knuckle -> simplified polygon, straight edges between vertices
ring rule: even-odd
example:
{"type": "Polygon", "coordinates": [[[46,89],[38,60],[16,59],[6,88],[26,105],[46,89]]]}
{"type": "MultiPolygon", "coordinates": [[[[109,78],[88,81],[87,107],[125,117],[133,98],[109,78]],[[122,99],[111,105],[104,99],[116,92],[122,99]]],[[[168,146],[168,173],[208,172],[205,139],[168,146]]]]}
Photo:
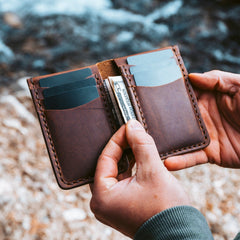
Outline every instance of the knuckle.
{"type": "Polygon", "coordinates": [[[212,70],[208,72],[204,72],[204,73],[203,75],[207,78],[205,79],[212,80],[213,80],[217,82],[220,82],[222,75],[222,71],[218,70],[212,70]]]}
{"type": "Polygon", "coordinates": [[[139,147],[154,146],[155,144],[155,143],[152,137],[153,136],[148,135],[150,134],[146,134],[140,138],[137,138],[135,142],[134,141],[134,145],[139,147]]]}
{"type": "Polygon", "coordinates": [[[203,73],[205,74],[209,74],[215,76],[220,76],[222,72],[219,70],[212,70],[208,72],[203,73]]]}
{"type": "Polygon", "coordinates": [[[217,75],[221,73],[221,71],[219,70],[213,69],[215,70],[211,70],[210,72],[217,75]]]}

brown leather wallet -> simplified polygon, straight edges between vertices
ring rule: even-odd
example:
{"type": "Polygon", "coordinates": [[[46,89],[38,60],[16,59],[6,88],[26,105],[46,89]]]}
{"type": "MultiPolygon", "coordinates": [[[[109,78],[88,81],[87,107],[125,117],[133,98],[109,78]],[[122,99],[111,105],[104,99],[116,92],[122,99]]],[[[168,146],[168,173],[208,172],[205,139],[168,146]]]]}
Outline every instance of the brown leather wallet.
{"type": "MultiPolygon", "coordinates": [[[[168,50],[171,50],[176,64],[181,72],[181,77],[169,83],[156,86],[142,86],[136,83],[136,76],[131,72],[131,66],[128,61],[129,56],[104,61],[81,69],[87,68],[91,69],[91,78],[94,78],[97,90],[99,96],[91,101],[72,108],[62,109],[47,109],[43,90],[49,87],[39,85],[40,79],[50,79],[53,75],[57,80],[65,76],[66,73],[73,73],[75,70],[28,79],[28,84],[39,119],[42,131],[46,144],[53,169],[59,186],[64,189],[68,189],[82,185],[93,181],[97,160],[107,142],[114,133],[119,127],[109,95],[108,91],[104,86],[104,80],[110,76],[121,76],[124,81],[129,97],[137,119],[144,127],[147,132],[152,136],[155,142],[161,158],[164,159],[170,156],[189,152],[204,148],[209,144],[210,140],[204,123],[199,110],[194,92],[188,79],[188,74],[185,67],[177,46],[168,47],[134,55],[131,56],[168,50]]],[[[119,172],[125,171],[128,167],[128,161],[130,154],[126,152],[119,165],[119,172]]],[[[147,70],[148,72],[159,65],[155,65],[147,70]]]]}

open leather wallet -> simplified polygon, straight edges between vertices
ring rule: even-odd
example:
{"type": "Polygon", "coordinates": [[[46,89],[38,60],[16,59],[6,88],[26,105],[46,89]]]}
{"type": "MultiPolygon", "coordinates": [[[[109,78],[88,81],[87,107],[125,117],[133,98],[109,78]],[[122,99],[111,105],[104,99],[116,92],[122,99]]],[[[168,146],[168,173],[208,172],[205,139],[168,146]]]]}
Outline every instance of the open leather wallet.
{"type": "MultiPolygon", "coordinates": [[[[52,166],[59,186],[64,189],[68,189],[88,183],[93,182],[97,160],[107,142],[118,128],[130,119],[135,118],[143,125],[145,129],[153,138],[162,159],[175,155],[194,151],[206,147],[210,141],[207,131],[199,110],[194,92],[189,81],[187,72],[177,46],[171,46],[165,48],[105,61],[84,68],[28,79],[28,83],[51,161],[52,166]]],[[[119,164],[119,173],[127,170],[130,157],[127,150],[119,164]]]]}

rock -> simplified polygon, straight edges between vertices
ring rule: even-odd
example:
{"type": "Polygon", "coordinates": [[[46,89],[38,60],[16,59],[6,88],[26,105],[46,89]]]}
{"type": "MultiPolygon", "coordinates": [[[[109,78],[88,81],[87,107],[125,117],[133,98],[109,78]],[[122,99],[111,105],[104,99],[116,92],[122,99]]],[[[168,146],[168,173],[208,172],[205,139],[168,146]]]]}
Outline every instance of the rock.
{"type": "Polygon", "coordinates": [[[17,100],[14,96],[10,95],[4,95],[0,96],[0,103],[2,103],[6,104],[6,106],[14,108],[15,112],[17,113],[19,117],[23,119],[27,122],[30,123],[34,123],[35,121],[35,119],[33,115],[26,109],[24,105],[17,100]]]}
{"type": "Polygon", "coordinates": [[[63,212],[63,216],[65,220],[65,221],[69,222],[70,221],[81,221],[85,219],[86,219],[87,214],[86,216],[85,210],[84,212],[82,209],[77,208],[74,208],[66,210],[63,212]]]}
{"type": "Polygon", "coordinates": [[[143,14],[141,15],[146,15],[151,12],[155,9],[161,7],[165,3],[170,1],[164,1],[164,3],[161,2],[163,1],[156,1],[146,0],[134,2],[135,1],[124,1],[112,0],[113,4],[113,7],[118,9],[120,8],[125,9],[134,13],[143,14]]]}
{"type": "Polygon", "coordinates": [[[183,4],[183,1],[181,0],[174,0],[176,1],[171,1],[167,3],[160,8],[158,8],[152,12],[152,13],[148,15],[155,20],[158,19],[167,19],[177,14],[181,8],[183,4]]]}
{"type": "Polygon", "coordinates": [[[14,28],[22,28],[23,26],[22,22],[18,15],[16,13],[10,12],[6,12],[8,13],[4,13],[3,18],[4,22],[10,26],[14,28]]]}
{"type": "Polygon", "coordinates": [[[27,129],[22,126],[21,122],[17,119],[9,118],[5,118],[3,121],[3,123],[6,127],[11,128],[13,128],[19,131],[21,134],[26,135],[27,133],[27,129]]]}
{"type": "MultiPolygon", "coordinates": [[[[8,28],[6,23],[0,21],[4,38],[4,54],[1,60],[6,62],[12,56],[13,61],[1,75],[9,79],[13,79],[7,76],[8,70],[19,74],[23,69],[32,75],[42,75],[94,63],[101,60],[153,49],[164,45],[178,44],[189,71],[206,71],[216,67],[227,71],[240,72],[238,57],[240,53],[238,46],[240,37],[237,31],[240,13],[240,6],[231,3],[227,4],[222,1],[215,3],[205,1],[201,4],[195,1],[189,2],[185,0],[170,0],[162,2],[145,0],[140,2],[116,1],[103,0],[93,4],[89,10],[90,2],[84,1],[77,15],[74,6],[74,1],[68,4],[67,9],[65,4],[55,0],[54,8],[50,7],[47,0],[29,6],[29,11],[32,15],[30,22],[27,8],[21,8],[21,4],[5,4],[1,7],[9,12],[17,11],[24,23],[24,29],[8,28]],[[23,53],[15,55],[19,50],[23,53]]],[[[22,6],[27,6],[27,0],[22,2],[22,6]]]]}
{"type": "Polygon", "coordinates": [[[12,192],[13,188],[12,190],[12,186],[11,183],[3,179],[1,180],[0,181],[0,196],[4,195],[4,193],[8,194],[12,192]]]}
{"type": "Polygon", "coordinates": [[[1,41],[1,37],[0,39],[0,63],[9,63],[13,60],[14,56],[14,54],[12,50],[3,42],[1,41]]]}
{"type": "Polygon", "coordinates": [[[29,76],[25,76],[27,77],[23,77],[17,80],[17,83],[19,87],[23,90],[24,90],[24,91],[26,94],[26,96],[30,96],[30,92],[27,84],[27,79],[32,78],[29,76]]]}

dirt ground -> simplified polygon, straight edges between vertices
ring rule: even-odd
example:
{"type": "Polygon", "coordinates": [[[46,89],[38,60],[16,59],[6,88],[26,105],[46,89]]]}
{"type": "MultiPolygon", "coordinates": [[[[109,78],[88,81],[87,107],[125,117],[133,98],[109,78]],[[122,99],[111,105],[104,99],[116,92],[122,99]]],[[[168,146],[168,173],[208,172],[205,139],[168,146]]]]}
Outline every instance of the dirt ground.
{"type": "MultiPolygon", "coordinates": [[[[54,239],[58,240],[63,239],[108,240],[118,240],[129,239],[116,231],[98,222],[90,211],[89,204],[91,197],[88,185],[73,190],[65,191],[60,189],[57,185],[50,164],[43,139],[26,84],[24,77],[8,88],[2,87],[0,91],[0,186],[0,239],[54,239]]],[[[240,191],[239,187],[240,177],[239,170],[225,169],[211,165],[204,165],[173,173],[184,185],[191,198],[193,206],[199,209],[206,217],[216,240],[232,239],[240,229],[240,191]]]]}

